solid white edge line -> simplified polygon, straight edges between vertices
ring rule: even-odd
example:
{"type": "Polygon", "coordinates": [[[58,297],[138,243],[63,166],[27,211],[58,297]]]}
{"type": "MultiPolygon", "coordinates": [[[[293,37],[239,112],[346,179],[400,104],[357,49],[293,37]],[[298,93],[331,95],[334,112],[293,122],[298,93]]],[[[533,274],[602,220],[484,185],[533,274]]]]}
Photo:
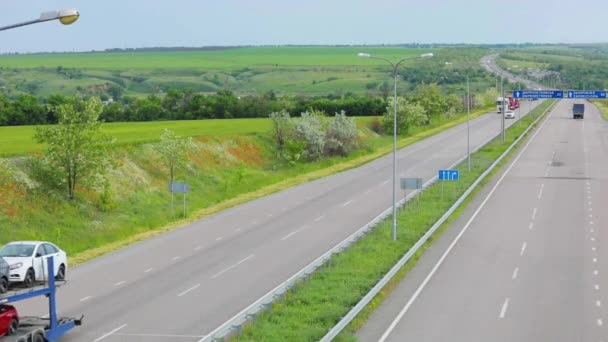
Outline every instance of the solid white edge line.
{"type": "Polygon", "coordinates": [[[506,298],[502,306],[500,313],[499,318],[502,319],[506,316],[506,314],[508,307],[510,299],[508,298],[506,298]]]}
{"type": "Polygon", "coordinates": [[[102,340],[117,332],[127,326],[127,324],[124,324],[119,327],[111,331],[96,339],[92,342],[97,342],[102,340]]]}
{"type": "Polygon", "coordinates": [[[198,288],[202,284],[198,284],[184,291],[177,295],[179,297],[181,297],[190,292],[198,288]]]}
{"type": "Polygon", "coordinates": [[[421,284],[417,289],[412,296],[387,329],[378,342],[384,342],[395,328],[396,326],[420,294],[440,266],[464,233],[466,232],[471,224],[496,190],[501,183],[526,150],[531,143],[542,129],[553,112],[552,110],[547,117],[533,135],[501,177],[465,225],[461,231],[456,237],[421,284]]]}

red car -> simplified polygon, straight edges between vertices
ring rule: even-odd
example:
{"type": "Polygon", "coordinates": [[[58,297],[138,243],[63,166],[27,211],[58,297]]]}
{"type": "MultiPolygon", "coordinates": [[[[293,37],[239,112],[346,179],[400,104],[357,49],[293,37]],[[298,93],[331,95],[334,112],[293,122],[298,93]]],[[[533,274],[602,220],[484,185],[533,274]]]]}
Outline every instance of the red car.
{"type": "Polygon", "coordinates": [[[0,305],[0,337],[14,334],[19,326],[19,320],[17,311],[14,306],[8,305],[0,305]]]}

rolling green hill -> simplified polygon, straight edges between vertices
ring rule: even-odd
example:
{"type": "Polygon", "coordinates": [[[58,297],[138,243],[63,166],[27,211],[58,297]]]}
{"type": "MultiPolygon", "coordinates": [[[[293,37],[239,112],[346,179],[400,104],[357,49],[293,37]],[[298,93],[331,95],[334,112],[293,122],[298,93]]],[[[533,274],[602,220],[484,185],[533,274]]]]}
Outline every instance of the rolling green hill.
{"type": "MultiPolygon", "coordinates": [[[[270,91],[290,95],[320,95],[352,93],[380,95],[379,89],[383,83],[391,81],[390,69],[387,63],[377,60],[357,57],[357,52],[365,52],[397,60],[431,52],[437,56],[432,59],[405,62],[400,70],[404,73],[422,75],[427,82],[454,83],[440,73],[445,61],[477,63],[480,57],[488,52],[484,49],[460,48],[424,49],[388,47],[248,47],[206,51],[123,52],[72,53],[54,54],[10,55],[0,56],[0,93],[12,97],[27,93],[43,96],[59,93],[66,95],[85,94],[108,94],[108,87],[117,87],[125,95],[140,96],[150,94],[161,94],[173,89],[192,88],[199,92],[212,93],[222,89],[229,89],[240,94],[252,94],[270,91]],[[435,69],[431,74],[428,68],[435,69]]],[[[410,89],[412,85],[405,82],[400,82],[399,89],[410,89]]]]}

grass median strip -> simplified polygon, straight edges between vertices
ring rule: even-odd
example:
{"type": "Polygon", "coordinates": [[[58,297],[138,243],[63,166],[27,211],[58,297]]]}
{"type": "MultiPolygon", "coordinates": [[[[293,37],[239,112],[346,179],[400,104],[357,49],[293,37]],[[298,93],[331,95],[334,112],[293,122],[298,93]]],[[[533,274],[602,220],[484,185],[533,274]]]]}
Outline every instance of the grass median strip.
{"type": "MultiPolygon", "coordinates": [[[[458,165],[461,177],[459,182],[437,183],[426,190],[418,200],[413,201],[398,213],[398,241],[393,242],[391,236],[391,219],[380,224],[367,236],[358,241],[353,247],[333,258],[332,262],[287,293],[282,300],[274,304],[271,309],[263,313],[252,323],[243,328],[240,335],[233,338],[238,341],[316,341],[323,337],[326,332],[338,322],[419,239],[441,216],[479,175],[484,172],[533,121],[535,117],[547,109],[551,102],[545,102],[534,111],[534,115],[523,117],[521,125],[517,124],[508,129],[505,144],[496,139],[472,156],[472,171],[468,172],[465,163],[458,165]]],[[[335,340],[342,341],[355,341],[354,330],[363,322],[361,317],[335,340]]],[[[370,309],[363,313],[362,317],[366,317],[381,300],[395,283],[391,283],[373,303],[370,309]]],[[[416,261],[412,260],[405,267],[398,277],[403,277],[416,261]]],[[[431,242],[436,235],[426,244],[431,242]]]]}

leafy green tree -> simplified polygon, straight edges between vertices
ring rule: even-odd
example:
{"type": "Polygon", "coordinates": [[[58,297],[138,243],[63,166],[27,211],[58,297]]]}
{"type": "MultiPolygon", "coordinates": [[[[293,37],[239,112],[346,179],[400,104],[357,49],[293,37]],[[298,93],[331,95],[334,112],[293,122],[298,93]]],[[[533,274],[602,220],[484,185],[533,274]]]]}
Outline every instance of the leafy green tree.
{"type": "Polygon", "coordinates": [[[161,154],[163,162],[169,170],[170,182],[173,182],[177,171],[185,166],[188,160],[187,156],[187,152],[191,150],[193,146],[192,138],[183,138],[176,135],[172,130],[165,129],[160,138],[160,142],[154,147],[160,155],[161,154]]]}
{"type": "Polygon", "coordinates": [[[82,182],[93,181],[105,178],[105,173],[110,160],[109,147],[112,142],[109,138],[101,132],[101,123],[99,119],[102,109],[101,101],[97,98],[91,98],[86,100],[63,104],[58,106],[55,111],[58,119],[58,125],[43,127],[36,127],[35,139],[39,143],[47,143],[48,147],[45,157],[52,166],[62,174],[61,178],[67,187],[67,194],[69,199],[74,199],[76,186],[82,182]]]}
{"type": "MultiPolygon", "coordinates": [[[[397,134],[406,134],[411,126],[416,125],[421,125],[427,122],[428,117],[424,108],[420,105],[415,103],[409,102],[405,99],[401,97],[397,97],[397,134]]],[[[394,124],[393,122],[394,116],[393,98],[388,98],[388,104],[383,118],[385,131],[388,134],[393,134],[394,124]]]]}
{"type": "Polygon", "coordinates": [[[289,137],[291,130],[290,114],[284,109],[279,112],[272,112],[269,116],[273,124],[273,136],[277,144],[279,152],[283,151],[283,149],[289,137]]]}
{"type": "Polygon", "coordinates": [[[428,117],[429,122],[445,113],[448,109],[448,105],[445,98],[441,92],[440,88],[437,84],[433,83],[434,84],[423,84],[418,87],[416,95],[414,101],[418,104],[423,107],[428,117]]]}

